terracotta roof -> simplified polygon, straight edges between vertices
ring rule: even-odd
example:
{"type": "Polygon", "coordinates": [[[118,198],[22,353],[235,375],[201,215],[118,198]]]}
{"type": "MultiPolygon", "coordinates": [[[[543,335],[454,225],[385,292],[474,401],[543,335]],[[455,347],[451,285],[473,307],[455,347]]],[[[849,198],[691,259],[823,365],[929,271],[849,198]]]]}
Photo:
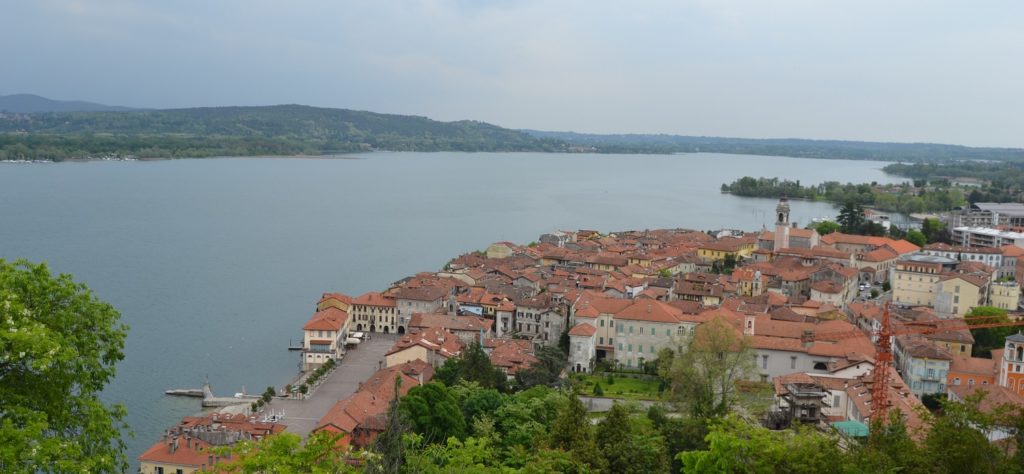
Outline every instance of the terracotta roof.
{"type": "Polygon", "coordinates": [[[824,280],[816,282],[811,285],[811,289],[818,292],[822,293],[831,294],[838,294],[844,291],[844,287],[830,280],[824,280]]]}
{"type": "Polygon", "coordinates": [[[979,405],[980,410],[984,412],[991,412],[999,406],[1007,405],[1018,408],[1024,406],[1024,396],[1002,386],[984,385],[977,384],[975,385],[952,385],[948,386],[948,390],[954,394],[958,398],[962,400],[980,391],[984,391],[986,394],[979,405]]]}
{"type": "Polygon", "coordinates": [[[533,346],[532,341],[517,339],[487,339],[484,346],[492,347],[489,357],[493,365],[499,367],[504,368],[507,374],[513,375],[520,370],[528,367],[539,361],[534,355],[533,346]]]}
{"type": "Polygon", "coordinates": [[[884,245],[886,245],[891,248],[897,253],[901,255],[912,253],[919,251],[922,248],[906,240],[900,239],[902,240],[891,240],[884,245]]]}
{"type": "MultiPolygon", "coordinates": [[[[141,461],[199,468],[204,466],[208,467],[212,447],[231,445],[239,441],[255,439],[273,435],[285,430],[286,426],[278,423],[267,423],[252,420],[243,414],[232,415],[221,413],[213,413],[203,416],[185,417],[175,426],[170,429],[164,439],[155,443],[137,458],[141,461]]],[[[214,463],[220,460],[214,455],[214,463]]]]}
{"type": "Polygon", "coordinates": [[[473,316],[459,316],[443,314],[421,313],[413,313],[408,324],[410,328],[444,328],[453,331],[482,331],[486,333],[490,331],[494,321],[473,316]]]}
{"type": "Polygon", "coordinates": [[[395,299],[378,292],[368,292],[352,300],[353,305],[373,306],[382,307],[395,307],[396,305],[395,299]]]}
{"type": "Polygon", "coordinates": [[[445,357],[452,357],[458,355],[462,348],[461,340],[455,335],[440,327],[431,327],[416,332],[408,333],[395,342],[386,355],[390,355],[414,346],[421,346],[431,351],[435,351],[445,357]]]}
{"type": "Polygon", "coordinates": [[[371,428],[376,428],[379,423],[376,419],[386,411],[395,393],[395,377],[401,377],[402,381],[398,393],[402,397],[413,387],[429,381],[434,373],[432,367],[424,361],[417,360],[379,370],[363,383],[355,393],[335,403],[318,422],[314,431],[318,431],[334,427],[333,431],[351,433],[360,426],[367,425],[371,428]]]}
{"type": "Polygon", "coordinates": [[[324,292],[322,296],[318,303],[321,303],[330,299],[334,299],[347,304],[351,304],[352,300],[350,296],[340,293],[324,292]]]}
{"type": "Polygon", "coordinates": [[[871,262],[883,262],[896,259],[899,255],[895,250],[887,246],[883,246],[862,255],[859,260],[871,262]]]}
{"type": "Polygon", "coordinates": [[[568,333],[571,336],[590,337],[597,333],[597,329],[589,323],[584,322],[578,324],[571,329],[568,333]]]}
{"type": "Polygon", "coordinates": [[[951,361],[949,371],[950,373],[954,372],[976,374],[990,376],[994,375],[997,371],[997,365],[996,360],[976,357],[962,357],[954,356],[951,361]]]}
{"type": "Polygon", "coordinates": [[[303,327],[304,330],[321,330],[340,331],[348,319],[348,313],[335,307],[328,307],[323,310],[316,312],[303,327]]]}
{"type": "Polygon", "coordinates": [[[421,286],[423,287],[407,288],[409,287],[398,288],[394,293],[395,299],[404,299],[420,301],[434,301],[444,298],[448,293],[448,289],[440,286],[421,286]]]}
{"type": "Polygon", "coordinates": [[[615,319],[648,321],[652,322],[667,323],[677,323],[682,315],[680,310],[660,301],[650,300],[639,300],[615,314],[615,319]]]}

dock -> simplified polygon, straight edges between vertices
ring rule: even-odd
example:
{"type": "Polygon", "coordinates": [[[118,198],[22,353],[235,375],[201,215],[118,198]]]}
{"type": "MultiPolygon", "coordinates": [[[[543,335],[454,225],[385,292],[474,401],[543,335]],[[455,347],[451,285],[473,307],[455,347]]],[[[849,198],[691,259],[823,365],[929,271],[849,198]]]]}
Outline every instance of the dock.
{"type": "Polygon", "coordinates": [[[238,393],[231,397],[217,397],[212,393],[212,389],[207,379],[201,389],[173,389],[165,390],[165,394],[171,396],[184,396],[198,398],[202,398],[201,407],[222,407],[234,405],[251,403],[261,397],[254,395],[248,395],[244,393],[244,386],[242,393],[238,393]]]}
{"type": "Polygon", "coordinates": [[[204,397],[204,393],[202,389],[170,389],[165,391],[165,395],[176,396],[183,396],[200,398],[204,397]]]}

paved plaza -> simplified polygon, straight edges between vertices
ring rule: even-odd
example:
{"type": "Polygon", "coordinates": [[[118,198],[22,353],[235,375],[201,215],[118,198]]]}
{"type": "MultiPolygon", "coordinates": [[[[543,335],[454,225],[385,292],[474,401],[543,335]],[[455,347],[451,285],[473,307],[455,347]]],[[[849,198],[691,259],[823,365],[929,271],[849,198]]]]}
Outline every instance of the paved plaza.
{"type": "Polygon", "coordinates": [[[335,402],[352,394],[358,389],[360,384],[384,366],[384,358],[387,351],[399,337],[397,334],[370,334],[371,339],[348,351],[339,365],[316,389],[306,400],[276,399],[270,404],[270,410],[277,412],[283,411],[285,415],[281,422],[287,426],[287,430],[305,437],[315,428],[316,424],[335,402]]]}

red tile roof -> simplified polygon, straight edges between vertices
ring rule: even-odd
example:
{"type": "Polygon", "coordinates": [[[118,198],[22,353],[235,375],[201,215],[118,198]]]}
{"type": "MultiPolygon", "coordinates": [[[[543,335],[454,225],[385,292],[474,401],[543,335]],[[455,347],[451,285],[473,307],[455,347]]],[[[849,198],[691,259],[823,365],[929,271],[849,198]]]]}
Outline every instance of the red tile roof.
{"type": "Polygon", "coordinates": [[[321,330],[340,331],[348,319],[348,313],[335,307],[328,307],[315,313],[303,327],[304,330],[321,330]]]}
{"type": "Polygon", "coordinates": [[[590,337],[597,333],[597,329],[589,323],[584,322],[578,324],[571,329],[568,333],[571,336],[590,337]]]}
{"type": "Polygon", "coordinates": [[[373,306],[380,307],[395,307],[396,303],[394,298],[378,292],[368,292],[356,298],[352,301],[353,305],[373,306]]]}

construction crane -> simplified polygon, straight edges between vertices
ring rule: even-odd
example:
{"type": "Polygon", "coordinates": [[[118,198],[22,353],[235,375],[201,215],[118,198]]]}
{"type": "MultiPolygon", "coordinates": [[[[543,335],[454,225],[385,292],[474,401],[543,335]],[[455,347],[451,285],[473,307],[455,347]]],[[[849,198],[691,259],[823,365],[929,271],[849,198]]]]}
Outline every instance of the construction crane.
{"type": "MultiPolygon", "coordinates": [[[[888,391],[890,369],[893,364],[892,337],[904,335],[919,335],[987,328],[1024,326],[1024,320],[1007,321],[1004,316],[982,316],[959,319],[943,319],[906,322],[899,328],[892,328],[889,310],[889,302],[884,302],[880,328],[877,334],[875,363],[872,375],[871,400],[871,421],[884,423],[892,406],[888,391]]],[[[864,336],[864,332],[859,330],[847,331],[826,332],[815,334],[809,331],[804,334],[804,342],[811,342],[815,339],[835,340],[853,337],[864,336]]]]}

